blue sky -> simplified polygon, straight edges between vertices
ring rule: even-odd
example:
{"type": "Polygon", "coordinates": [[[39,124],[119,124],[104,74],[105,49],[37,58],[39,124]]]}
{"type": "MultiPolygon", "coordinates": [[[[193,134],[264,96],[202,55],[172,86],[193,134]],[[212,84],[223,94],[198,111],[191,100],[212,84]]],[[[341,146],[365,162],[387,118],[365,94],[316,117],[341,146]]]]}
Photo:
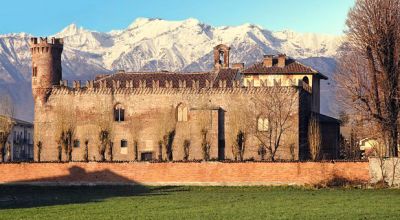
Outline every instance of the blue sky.
{"type": "Polygon", "coordinates": [[[181,20],[191,17],[196,18],[203,22],[214,26],[231,25],[239,25],[245,23],[251,23],[260,25],[272,31],[287,29],[302,32],[310,32],[334,34],[341,34],[345,26],[345,21],[349,8],[354,4],[354,0],[222,0],[113,0],[8,0],[1,2],[0,15],[0,34],[15,32],[25,32],[41,36],[54,34],[69,24],[74,23],[89,29],[107,32],[114,29],[121,29],[126,27],[138,17],[160,18],[170,20],[181,20]]]}

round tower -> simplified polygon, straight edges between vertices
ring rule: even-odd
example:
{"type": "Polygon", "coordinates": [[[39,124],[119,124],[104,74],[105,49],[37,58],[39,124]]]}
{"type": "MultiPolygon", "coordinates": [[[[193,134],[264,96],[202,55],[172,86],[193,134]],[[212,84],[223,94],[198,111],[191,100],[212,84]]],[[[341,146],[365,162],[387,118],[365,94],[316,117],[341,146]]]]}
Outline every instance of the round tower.
{"type": "Polygon", "coordinates": [[[31,52],[32,56],[32,91],[35,103],[38,101],[45,103],[51,91],[52,85],[59,85],[60,81],[62,77],[61,56],[63,48],[63,40],[59,38],[51,38],[51,42],[48,42],[47,38],[40,38],[38,42],[38,38],[31,38],[30,47],[31,52]]]}

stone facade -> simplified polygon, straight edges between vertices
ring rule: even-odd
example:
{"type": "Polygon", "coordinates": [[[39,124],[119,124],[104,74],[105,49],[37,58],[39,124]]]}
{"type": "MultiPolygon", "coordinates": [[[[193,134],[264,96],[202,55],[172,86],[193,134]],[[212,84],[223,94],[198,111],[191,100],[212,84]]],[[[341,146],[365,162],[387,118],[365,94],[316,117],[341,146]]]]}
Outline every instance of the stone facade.
{"type": "MultiPolygon", "coordinates": [[[[319,91],[315,92],[310,84],[303,82],[304,76],[312,77],[312,84],[319,83],[319,72],[285,73],[286,77],[298,80],[293,84],[279,84],[255,83],[248,80],[251,75],[254,79],[258,74],[244,74],[243,65],[235,64],[233,69],[229,67],[229,54],[230,48],[224,45],[219,45],[214,48],[215,69],[204,73],[173,73],[169,72],[147,73],[126,73],[122,71],[109,75],[101,75],[83,85],[78,81],[74,81],[71,88],[66,81],[62,81],[61,66],[62,39],[52,39],[50,43],[45,39],[38,40],[34,37],[31,41],[33,75],[32,86],[35,103],[35,160],[47,161],[68,160],[78,161],[89,160],[110,160],[116,161],[139,160],[200,160],[205,159],[218,160],[251,159],[257,160],[268,159],[271,153],[263,148],[260,137],[273,127],[269,120],[260,126],[260,119],[272,114],[265,110],[266,101],[275,99],[282,102],[281,106],[290,104],[290,109],[280,110],[288,112],[279,146],[274,159],[289,160],[308,159],[307,130],[308,116],[314,107],[317,99],[319,113],[319,91]],[[107,143],[101,141],[100,134],[107,134],[107,143]],[[241,130],[244,136],[238,136],[241,130]]],[[[275,75],[282,75],[285,65],[280,55],[278,64],[271,69],[280,68],[281,73],[275,75]]],[[[304,71],[305,66],[301,66],[298,70],[304,71]]],[[[293,65],[288,65],[289,71],[293,65]]]]}

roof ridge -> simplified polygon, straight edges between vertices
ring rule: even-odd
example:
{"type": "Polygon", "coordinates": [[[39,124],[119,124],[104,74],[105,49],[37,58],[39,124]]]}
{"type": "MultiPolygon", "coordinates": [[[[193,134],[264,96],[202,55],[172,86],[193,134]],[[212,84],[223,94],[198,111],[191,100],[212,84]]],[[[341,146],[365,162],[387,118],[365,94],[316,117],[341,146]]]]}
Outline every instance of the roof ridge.
{"type": "Polygon", "coordinates": [[[296,63],[303,66],[303,67],[311,69],[312,71],[316,73],[320,73],[320,72],[307,65],[304,64],[294,59],[293,59],[295,63],[296,63]]]}

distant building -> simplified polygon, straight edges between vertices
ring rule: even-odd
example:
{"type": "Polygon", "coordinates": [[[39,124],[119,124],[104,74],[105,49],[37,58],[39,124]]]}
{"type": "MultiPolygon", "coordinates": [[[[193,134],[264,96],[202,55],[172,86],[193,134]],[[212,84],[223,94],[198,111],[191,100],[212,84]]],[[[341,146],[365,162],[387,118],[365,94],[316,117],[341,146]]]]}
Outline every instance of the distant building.
{"type": "Polygon", "coordinates": [[[34,131],[34,127],[32,123],[16,119],[15,120],[15,124],[14,124],[12,132],[9,139],[12,140],[11,145],[11,160],[14,161],[28,161],[33,160],[34,150],[33,145],[34,135],[33,137],[34,131]]]}
{"type": "MultiPolygon", "coordinates": [[[[17,119],[13,118],[12,117],[11,122],[13,123],[11,131],[7,141],[6,146],[9,144],[10,147],[10,151],[7,150],[7,147],[4,148],[4,154],[5,160],[7,158],[11,158],[11,161],[28,161],[33,160],[34,151],[33,146],[33,133],[34,131],[32,123],[17,119]]],[[[0,116],[2,120],[6,116],[0,116]]]]}
{"type": "MultiPolygon", "coordinates": [[[[385,141],[380,138],[368,137],[370,138],[365,138],[360,140],[359,142],[360,150],[362,154],[363,157],[376,156],[384,157],[388,157],[389,153],[389,149],[385,143],[385,141]]],[[[400,154],[400,145],[398,145],[398,151],[400,154]]]]}
{"type": "Polygon", "coordinates": [[[282,54],[277,56],[265,55],[262,61],[247,67],[241,63],[230,65],[230,47],[221,44],[213,48],[214,60],[214,68],[207,72],[184,73],[163,71],[159,72],[131,72],[119,71],[114,74],[100,75],[83,85],[80,81],[74,81],[72,87],[62,77],[61,55],[63,50],[63,39],[31,38],[32,66],[32,89],[35,105],[35,160],[47,161],[62,160],[167,160],[200,160],[205,158],[219,160],[251,159],[256,160],[268,159],[274,153],[275,159],[288,160],[306,160],[310,158],[310,150],[308,144],[308,123],[312,113],[318,115],[322,130],[323,146],[321,150],[324,158],[333,159],[338,157],[339,124],[337,120],[320,114],[320,80],[328,79],[323,74],[282,54]],[[275,152],[264,148],[275,140],[265,141],[270,137],[277,136],[281,129],[285,131],[278,143],[280,147],[275,152]],[[277,108],[287,105],[289,101],[266,103],[270,100],[278,100],[281,96],[293,102],[288,113],[277,109],[267,109],[273,105],[277,108]],[[282,117],[282,125],[276,122],[277,117],[282,117]]]}

